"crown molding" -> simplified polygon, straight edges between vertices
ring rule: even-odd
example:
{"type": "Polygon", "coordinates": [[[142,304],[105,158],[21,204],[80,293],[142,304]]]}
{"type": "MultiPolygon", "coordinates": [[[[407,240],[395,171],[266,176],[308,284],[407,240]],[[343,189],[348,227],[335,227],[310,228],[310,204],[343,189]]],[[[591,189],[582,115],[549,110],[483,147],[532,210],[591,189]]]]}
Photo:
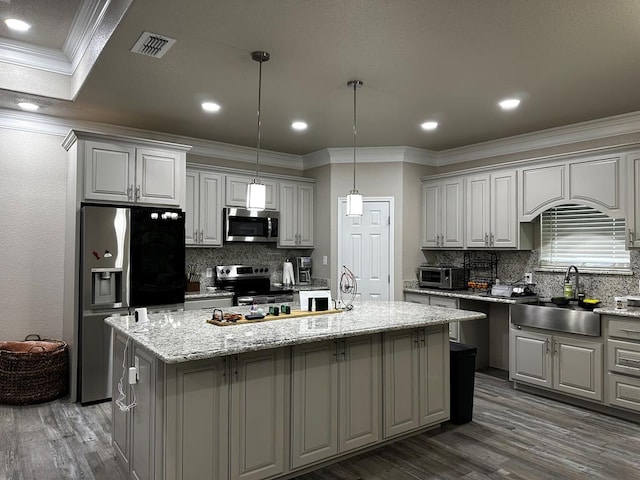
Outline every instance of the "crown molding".
{"type": "MultiPolygon", "coordinates": [[[[440,166],[557,146],[633,133],[640,133],[640,111],[576,124],[438,152],[411,147],[358,147],[356,161],[371,163],[406,162],[429,166],[440,166]]],[[[38,133],[65,136],[73,129],[97,132],[104,134],[144,138],[193,146],[189,154],[255,164],[255,148],[235,145],[183,136],[95,122],[69,120],[40,114],[4,109],[0,109],[0,127],[38,133]]],[[[353,163],[353,148],[342,148],[327,148],[301,156],[265,150],[261,150],[260,162],[265,165],[303,171],[307,169],[335,163],[353,163]]]]}
{"type": "Polygon", "coordinates": [[[448,165],[499,156],[576,143],[627,134],[640,132],[640,112],[629,113],[539,131],[442,151],[437,154],[437,160],[438,166],[448,165]]]}
{"type": "MultiPolygon", "coordinates": [[[[56,117],[6,109],[0,109],[0,128],[4,128],[43,134],[66,137],[72,129],[106,135],[153,140],[191,146],[190,154],[239,162],[255,164],[256,160],[256,148],[241,146],[177,135],[87,121],[72,121],[56,117]]],[[[290,154],[260,150],[260,164],[302,171],[303,167],[302,157],[290,154]]]]}

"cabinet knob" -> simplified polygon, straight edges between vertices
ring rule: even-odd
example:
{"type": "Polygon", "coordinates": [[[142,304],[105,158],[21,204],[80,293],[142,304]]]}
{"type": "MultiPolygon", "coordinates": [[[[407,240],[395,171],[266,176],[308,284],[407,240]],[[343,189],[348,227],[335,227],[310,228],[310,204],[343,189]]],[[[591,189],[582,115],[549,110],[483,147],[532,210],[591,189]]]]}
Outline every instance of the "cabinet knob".
{"type": "Polygon", "coordinates": [[[135,191],[135,200],[139,200],[140,198],[140,187],[141,186],[137,185],[135,191]]]}
{"type": "Polygon", "coordinates": [[[133,187],[131,184],[127,189],[127,196],[128,200],[132,200],[133,187]]]}

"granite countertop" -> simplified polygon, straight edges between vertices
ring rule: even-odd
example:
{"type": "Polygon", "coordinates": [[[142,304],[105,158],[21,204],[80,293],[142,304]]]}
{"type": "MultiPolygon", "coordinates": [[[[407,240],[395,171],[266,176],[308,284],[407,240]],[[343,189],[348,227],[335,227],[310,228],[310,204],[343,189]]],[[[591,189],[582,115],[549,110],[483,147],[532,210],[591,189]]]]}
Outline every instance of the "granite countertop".
{"type": "Polygon", "coordinates": [[[430,295],[446,297],[466,299],[486,302],[512,304],[523,303],[530,303],[535,302],[538,298],[537,296],[517,297],[505,297],[493,296],[470,290],[444,290],[420,288],[405,288],[404,292],[430,295]]]}
{"type": "Polygon", "coordinates": [[[611,307],[604,307],[602,308],[595,308],[592,312],[602,315],[609,315],[627,317],[636,318],[640,318],[640,308],[618,309],[611,307]]]}
{"type": "MultiPolygon", "coordinates": [[[[431,306],[407,302],[365,302],[355,306],[353,310],[340,313],[293,318],[285,318],[269,321],[220,327],[206,322],[212,313],[204,310],[150,314],[148,323],[136,324],[132,315],[108,317],[105,322],[149,350],[167,364],[217,357],[246,352],[345,337],[426,326],[444,324],[455,321],[466,321],[487,318],[482,313],[431,306]]],[[[231,311],[245,314],[249,312],[249,307],[232,307],[231,311]]],[[[298,305],[291,305],[295,310],[298,305]]]]}
{"type": "Polygon", "coordinates": [[[185,292],[185,301],[196,299],[215,298],[229,298],[233,297],[233,293],[228,291],[220,290],[215,290],[213,291],[191,292],[185,292]]]}

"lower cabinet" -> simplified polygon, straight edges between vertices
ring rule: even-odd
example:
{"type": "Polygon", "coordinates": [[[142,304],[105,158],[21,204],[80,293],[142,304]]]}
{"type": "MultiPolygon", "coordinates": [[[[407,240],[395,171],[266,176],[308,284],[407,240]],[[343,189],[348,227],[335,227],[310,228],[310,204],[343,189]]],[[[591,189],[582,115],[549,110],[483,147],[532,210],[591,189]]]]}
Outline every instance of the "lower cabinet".
{"type": "Polygon", "coordinates": [[[582,337],[570,335],[556,335],[512,327],[510,331],[510,380],[547,388],[575,396],[598,401],[603,401],[603,342],[586,340],[582,337]]]}
{"type": "Polygon", "coordinates": [[[380,337],[376,334],[352,338],[293,346],[291,450],[292,468],[303,467],[351,450],[375,443],[380,440],[381,392],[382,377],[380,337]]]}
{"type": "Polygon", "coordinates": [[[384,393],[384,437],[389,438],[422,427],[448,420],[450,413],[449,388],[449,342],[447,325],[441,326],[389,332],[384,332],[384,393]]]}
{"type": "Polygon", "coordinates": [[[131,478],[140,479],[148,479],[155,478],[156,462],[155,450],[158,439],[155,434],[157,401],[155,401],[158,363],[155,356],[133,342],[128,343],[123,336],[115,334],[114,341],[113,377],[112,430],[113,445],[117,455],[130,472],[131,478]],[[137,383],[130,385],[128,381],[128,372],[120,370],[123,365],[138,367],[137,383]],[[120,390],[125,394],[121,399],[119,395],[120,390]]]}
{"type": "Polygon", "coordinates": [[[384,438],[434,425],[449,419],[449,349],[446,325],[317,342],[209,359],[167,364],[116,332],[114,336],[114,392],[118,392],[122,364],[125,371],[122,390],[127,396],[119,401],[116,394],[113,400],[113,444],[118,458],[134,480],[159,479],[262,480],[291,475],[297,470],[382,442],[384,438]],[[128,368],[136,364],[139,372],[137,383],[128,385],[128,368]],[[136,405],[121,409],[117,404],[129,405],[135,397],[136,405]]]}

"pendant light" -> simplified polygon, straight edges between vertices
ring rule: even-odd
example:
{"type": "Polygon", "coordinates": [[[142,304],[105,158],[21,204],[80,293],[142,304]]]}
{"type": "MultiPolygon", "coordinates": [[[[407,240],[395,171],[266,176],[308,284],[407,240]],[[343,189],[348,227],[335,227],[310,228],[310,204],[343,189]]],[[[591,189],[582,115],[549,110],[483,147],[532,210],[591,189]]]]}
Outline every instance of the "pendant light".
{"type": "Polygon", "coordinates": [[[269,53],[262,51],[256,51],[251,53],[252,60],[259,62],[259,74],[258,97],[257,120],[257,137],[256,160],[256,175],[247,188],[247,193],[246,208],[250,210],[264,210],[266,205],[266,186],[260,181],[259,176],[260,135],[261,123],[261,103],[262,63],[268,61],[270,57],[269,53]]]}
{"type": "Polygon", "coordinates": [[[363,212],[363,197],[356,188],[356,137],[357,133],[356,122],[356,90],[362,86],[363,82],[359,80],[352,80],[347,83],[348,87],[353,88],[353,103],[354,107],[353,112],[354,112],[353,121],[353,188],[347,196],[347,209],[346,216],[362,216],[363,212]]]}

